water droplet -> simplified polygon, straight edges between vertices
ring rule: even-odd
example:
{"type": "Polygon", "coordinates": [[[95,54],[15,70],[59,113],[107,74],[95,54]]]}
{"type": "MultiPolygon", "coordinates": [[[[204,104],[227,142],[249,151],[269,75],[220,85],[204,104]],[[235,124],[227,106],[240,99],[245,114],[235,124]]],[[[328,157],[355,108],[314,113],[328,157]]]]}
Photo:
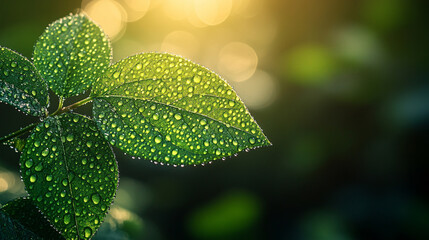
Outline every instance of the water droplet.
{"type": "Polygon", "coordinates": [[[200,83],[201,81],[201,77],[197,75],[196,76],[195,75],[193,79],[195,83],[200,83]]]}
{"type": "Polygon", "coordinates": [[[255,142],[256,142],[254,138],[249,138],[249,143],[251,144],[255,144],[255,142]]]}
{"type": "Polygon", "coordinates": [[[36,91],[32,90],[34,91],[31,92],[33,96],[36,96],[36,91]]]}
{"type": "Polygon", "coordinates": [[[221,152],[218,148],[215,152],[216,155],[220,155],[221,153],[221,152]]]}
{"type": "Polygon", "coordinates": [[[39,147],[40,146],[40,142],[39,141],[35,141],[34,144],[35,147],[39,147]]]}
{"type": "Polygon", "coordinates": [[[71,219],[71,216],[68,214],[65,215],[63,221],[64,219],[64,224],[66,224],[66,225],[70,223],[71,219]]]}
{"type": "Polygon", "coordinates": [[[173,150],[172,153],[173,157],[174,156],[178,154],[178,151],[177,150],[173,150]]]}
{"type": "Polygon", "coordinates": [[[135,68],[137,70],[143,69],[142,68],[142,64],[140,63],[136,65],[135,68]]]}
{"type": "Polygon", "coordinates": [[[39,163],[35,168],[35,170],[39,172],[43,170],[43,166],[42,163],[39,163]]]}
{"type": "Polygon", "coordinates": [[[37,179],[36,175],[32,175],[31,177],[30,175],[30,182],[34,183],[34,181],[35,183],[37,179]]]}
{"type": "Polygon", "coordinates": [[[32,161],[34,160],[30,159],[25,162],[25,166],[28,168],[32,167],[34,162],[32,161]]]}
{"type": "Polygon", "coordinates": [[[92,234],[92,230],[88,227],[87,226],[84,230],[84,234],[85,238],[89,238],[92,234]]]}
{"type": "Polygon", "coordinates": [[[176,120],[181,120],[182,118],[182,116],[178,113],[177,112],[174,116],[176,120]]]}
{"type": "Polygon", "coordinates": [[[53,178],[52,175],[47,175],[46,177],[46,181],[50,182],[50,180],[51,182],[53,178]]]}
{"type": "Polygon", "coordinates": [[[12,62],[11,64],[11,68],[12,66],[13,68],[17,66],[17,63],[16,62],[12,62]]]}
{"type": "Polygon", "coordinates": [[[113,75],[114,78],[118,78],[120,74],[120,72],[115,72],[113,75]]]}
{"type": "Polygon", "coordinates": [[[157,113],[156,112],[153,116],[154,121],[155,120],[158,120],[159,118],[159,114],[157,113]]]}
{"type": "Polygon", "coordinates": [[[89,140],[86,144],[89,149],[92,145],[92,142],[90,141],[89,140]]]}
{"type": "Polygon", "coordinates": [[[91,197],[93,203],[95,204],[99,204],[100,200],[100,196],[97,194],[93,194],[91,197]]]}
{"type": "Polygon", "coordinates": [[[161,144],[162,138],[161,136],[160,136],[156,136],[154,139],[155,143],[159,144],[160,142],[161,144]]]}
{"type": "Polygon", "coordinates": [[[207,124],[207,121],[205,119],[201,119],[203,120],[200,120],[200,124],[203,126],[207,124]]]}
{"type": "Polygon", "coordinates": [[[62,185],[66,187],[68,185],[68,181],[69,180],[65,179],[62,181],[62,185]]]}
{"type": "Polygon", "coordinates": [[[49,150],[47,147],[46,149],[42,151],[41,155],[45,157],[49,154],[49,150]]]}
{"type": "Polygon", "coordinates": [[[73,141],[74,137],[73,134],[68,134],[66,138],[68,142],[69,141],[73,141]]]}

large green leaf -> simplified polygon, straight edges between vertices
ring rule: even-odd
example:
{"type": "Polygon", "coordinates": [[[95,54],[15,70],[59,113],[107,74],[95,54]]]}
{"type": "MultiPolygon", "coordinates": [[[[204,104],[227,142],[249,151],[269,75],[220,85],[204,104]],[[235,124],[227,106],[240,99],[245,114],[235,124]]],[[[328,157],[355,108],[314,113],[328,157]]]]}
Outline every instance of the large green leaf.
{"type": "Polygon", "coordinates": [[[1,209],[0,210],[0,239],[5,240],[11,239],[16,240],[42,240],[42,238],[37,235],[12,218],[1,209]]]}
{"type": "Polygon", "coordinates": [[[9,49],[0,46],[0,100],[12,105],[27,114],[35,116],[43,116],[47,112],[48,102],[48,89],[46,84],[31,62],[23,56],[9,49]]]}
{"type": "Polygon", "coordinates": [[[51,225],[33,203],[33,200],[24,198],[19,198],[7,203],[1,209],[17,222],[18,222],[26,228],[44,239],[64,239],[51,225]]]}
{"type": "Polygon", "coordinates": [[[57,94],[64,97],[70,97],[81,93],[88,89],[94,80],[107,68],[111,61],[111,50],[110,43],[103,31],[84,14],[79,14],[68,16],[60,19],[49,25],[36,44],[34,51],[34,63],[48,83],[51,89],[57,94]]]}
{"type": "Polygon", "coordinates": [[[103,220],[116,192],[118,180],[118,173],[117,164],[111,148],[97,130],[95,123],[91,120],[80,115],[68,113],[62,115],[48,118],[34,129],[27,141],[20,159],[22,177],[27,190],[34,202],[54,226],[58,230],[68,239],[88,239],[95,233],[103,220]]]}
{"type": "Polygon", "coordinates": [[[162,163],[177,165],[184,165],[201,164],[232,155],[243,150],[269,145],[270,143],[235,92],[222,78],[205,68],[180,57],[168,54],[151,53],[136,55],[123,60],[110,67],[101,78],[94,83],[91,95],[94,99],[94,116],[99,128],[111,143],[127,153],[162,163]]]}

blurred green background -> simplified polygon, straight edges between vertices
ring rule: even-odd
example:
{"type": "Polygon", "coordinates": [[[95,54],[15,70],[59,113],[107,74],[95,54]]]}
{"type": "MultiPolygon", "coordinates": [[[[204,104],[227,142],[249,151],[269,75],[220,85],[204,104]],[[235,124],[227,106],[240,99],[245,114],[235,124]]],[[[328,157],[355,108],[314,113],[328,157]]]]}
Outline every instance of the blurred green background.
{"type": "MultiPolygon", "coordinates": [[[[95,239],[298,239],[334,240],[371,239],[429,239],[429,207],[427,186],[429,134],[429,54],[426,9],[424,4],[406,0],[124,0],[73,0],[7,1],[0,2],[0,44],[31,58],[33,45],[49,23],[79,9],[83,9],[106,30],[113,43],[114,61],[139,52],[170,52],[184,56],[217,72],[233,86],[274,146],[241,153],[235,157],[206,166],[178,168],[155,165],[148,161],[133,159],[116,150],[121,178],[115,203],[95,239]]],[[[0,204],[26,194],[19,176],[18,154],[6,146],[0,146],[0,204]]],[[[22,115],[6,104],[0,104],[0,135],[5,135],[38,119],[22,115]]],[[[87,105],[77,111],[87,115],[91,115],[91,106],[87,105]]],[[[56,99],[52,100],[51,109],[56,108],[56,99]]]]}

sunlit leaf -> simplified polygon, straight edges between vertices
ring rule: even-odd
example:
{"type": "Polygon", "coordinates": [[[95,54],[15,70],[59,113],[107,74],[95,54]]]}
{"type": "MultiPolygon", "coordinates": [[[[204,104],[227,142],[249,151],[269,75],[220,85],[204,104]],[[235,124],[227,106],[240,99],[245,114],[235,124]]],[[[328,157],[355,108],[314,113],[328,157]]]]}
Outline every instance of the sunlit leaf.
{"type": "Polygon", "coordinates": [[[3,47],[0,47],[0,101],[10,104],[27,114],[35,116],[43,116],[47,112],[46,108],[48,107],[48,89],[46,84],[31,62],[21,55],[13,51],[3,47]]]}
{"type": "Polygon", "coordinates": [[[54,226],[58,230],[68,239],[89,239],[96,231],[102,222],[115,194],[118,181],[118,172],[116,160],[110,147],[97,130],[94,121],[80,115],[67,113],[62,115],[48,118],[36,127],[28,139],[20,159],[22,177],[27,190],[34,202],[54,226]]]}
{"type": "Polygon", "coordinates": [[[22,225],[17,221],[12,218],[1,209],[0,210],[0,239],[4,239],[25,240],[42,240],[42,238],[38,236],[34,233],[22,225]]]}
{"type": "Polygon", "coordinates": [[[34,64],[48,83],[51,89],[57,94],[64,97],[68,97],[76,95],[83,92],[90,87],[92,83],[105,69],[110,63],[111,59],[111,50],[110,43],[103,31],[85,15],[79,14],[77,15],[70,15],[60,19],[49,25],[36,44],[34,51],[34,64]]]}
{"type": "Polygon", "coordinates": [[[7,203],[7,204],[2,207],[2,210],[6,213],[13,219],[18,222],[26,228],[44,239],[64,239],[51,225],[38,209],[36,207],[31,199],[19,198],[7,203]]]}
{"type": "Polygon", "coordinates": [[[222,78],[205,68],[180,57],[167,54],[150,53],[136,55],[123,60],[110,67],[101,78],[94,83],[91,95],[94,99],[94,116],[99,128],[111,143],[127,153],[136,156],[167,164],[182,165],[201,164],[228,156],[244,150],[269,145],[270,143],[235,92],[222,78]]]}

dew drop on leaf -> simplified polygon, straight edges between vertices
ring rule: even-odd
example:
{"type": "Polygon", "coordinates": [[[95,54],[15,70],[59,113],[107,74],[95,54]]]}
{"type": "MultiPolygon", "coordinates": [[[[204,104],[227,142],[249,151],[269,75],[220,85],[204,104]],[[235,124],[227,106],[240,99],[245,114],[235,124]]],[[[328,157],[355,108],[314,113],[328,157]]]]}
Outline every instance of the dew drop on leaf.
{"type": "Polygon", "coordinates": [[[34,183],[34,181],[35,183],[37,179],[36,175],[31,175],[30,178],[30,182],[34,183]]]}
{"type": "Polygon", "coordinates": [[[95,204],[99,204],[100,200],[100,196],[96,193],[92,195],[91,198],[92,202],[95,204]]]}
{"type": "Polygon", "coordinates": [[[33,162],[34,163],[32,159],[30,159],[25,162],[25,166],[28,168],[31,168],[33,166],[33,162]]]}
{"type": "Polygon", "coordinates": [[[66,224],[66,225],[70,223],[71,222],[71,218],[70,214],[66,214],[65,216],[64,214],[63,222],[64,220],[64,224],[66,224]]]}
{"type": "Polygon", "coordinates": [[[87,226],[84,230],[84,234],[85,238],[89,238],[92,234],[92,230],[88,227],[87,226]]]}

